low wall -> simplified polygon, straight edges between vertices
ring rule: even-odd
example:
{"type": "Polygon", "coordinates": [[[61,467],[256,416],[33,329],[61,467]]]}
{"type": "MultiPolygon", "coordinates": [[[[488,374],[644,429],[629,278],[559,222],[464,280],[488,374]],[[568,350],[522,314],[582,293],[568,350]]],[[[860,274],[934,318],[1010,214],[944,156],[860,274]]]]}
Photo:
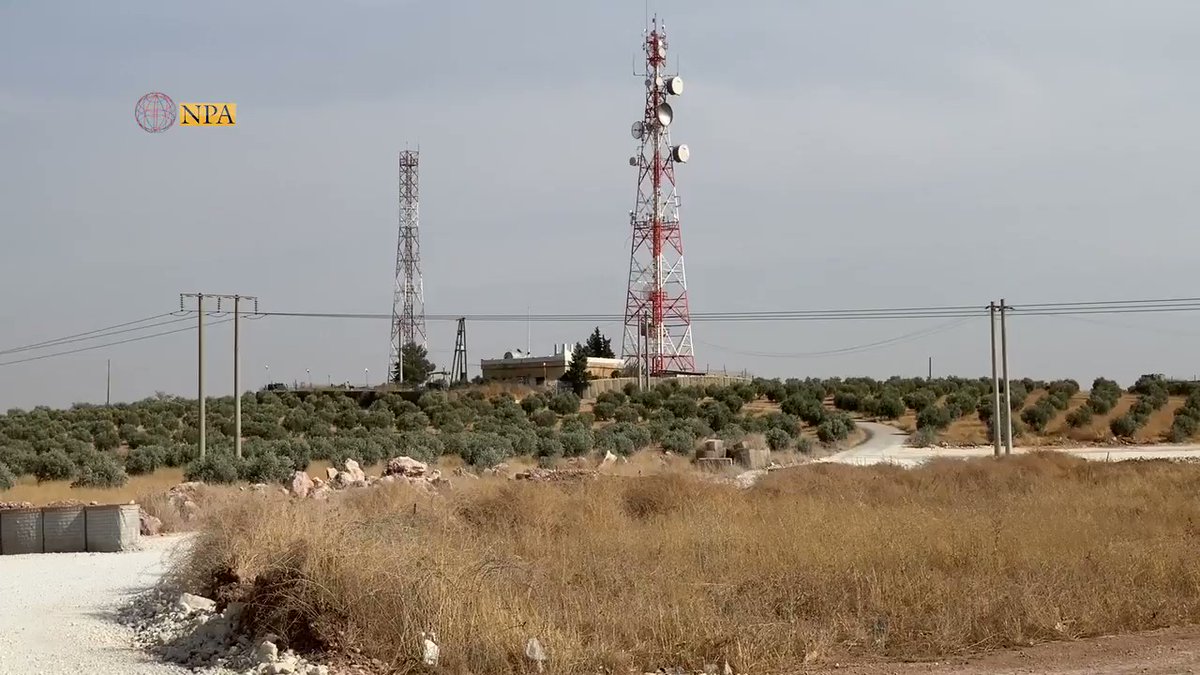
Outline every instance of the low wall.
{"type": "Polygon", "coordinates": [[[140,539],[140,507],[134,503],[121,505],[52,507],[0,510],[0,554],[6,555],[36,553],[71,552],[116,552],[135,548],[140,539]]]}
{"type": "MultiPolygon", "coordinates": [[[[682,386],[697,387],[695,386],[706,387],[710,385],[726,386],[731,384],[749,382],[751,378],[728,375],[704,375],[700,376],[683,376],[651,377],[651,387],[662,382],[672,381],[677,382],[682,386]]],[[[638,378],[628,377],[593,380],[589,382],[584,398],[594,398],[602,392],[623,390],[626,384],[632,384],[636,386],[638,378]]]]}

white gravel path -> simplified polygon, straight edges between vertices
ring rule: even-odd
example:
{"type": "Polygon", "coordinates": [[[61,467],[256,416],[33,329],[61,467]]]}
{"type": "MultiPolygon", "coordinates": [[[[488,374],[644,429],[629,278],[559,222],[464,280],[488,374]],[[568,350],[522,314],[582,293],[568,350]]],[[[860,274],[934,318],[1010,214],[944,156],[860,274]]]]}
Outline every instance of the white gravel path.
{"type": "Polygon", "coordinates": [[[181,539],[173,536],[143,539],[144,550],[134,552],[13,555],[0,556],[0,675],[104,673],[114,675],[172,675],[191,672],[183,668],[162,663],[132,645],[132,631],[116,622],[114,611],[134,594],[153,585],[163,574],[168,554],[181,539]]]}

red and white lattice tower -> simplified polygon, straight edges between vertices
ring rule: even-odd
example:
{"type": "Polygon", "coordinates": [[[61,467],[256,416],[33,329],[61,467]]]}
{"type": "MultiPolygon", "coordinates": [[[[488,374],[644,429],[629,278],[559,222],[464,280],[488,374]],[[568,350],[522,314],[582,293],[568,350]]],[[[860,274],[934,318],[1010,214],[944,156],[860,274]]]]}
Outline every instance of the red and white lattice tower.
{"type": "Polygon", "coordinates": [[[639,368],[644,357],[651,375],[695,371],[695,362],[679,215],[679,199],[676,186],[675,165],[688,161],[689,151],[686,145],[672,145],[669,130],[674,111],[666,99],[683,93],[683,81],[679,76],[666,74],[667,42],[664,26],[654,18],[644,42],[646,98],[642,119],[633,124],[632,135],[640,141],[640,152],[629,160],[638,171],[638,189],[635,207],[631,214],[632,238],[622,353],[628,369],[639,368]],[[639,354],[639,333],[645,334],[644,355],[639,354]]]}

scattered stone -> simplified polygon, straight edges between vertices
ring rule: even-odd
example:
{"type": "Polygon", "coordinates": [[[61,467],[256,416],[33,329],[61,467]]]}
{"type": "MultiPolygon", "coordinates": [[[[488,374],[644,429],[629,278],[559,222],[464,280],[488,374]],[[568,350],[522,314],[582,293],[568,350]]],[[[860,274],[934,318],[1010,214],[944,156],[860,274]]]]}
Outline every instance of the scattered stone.
{"type": "Polygon", "coordinates": [[[339,472],[336,468],[332,467],[327,467],[326,471],[327,475],[327,480],[331,482],[336,480],[337,476],[339,472]]]}
{"type": "Polygon", "coordinates": [[[518,473],[513,477],[517,480],[527,480],[533,482],[578,482],[598,478],[599,474],[594,470],[572,469],[548,469],[535,467],[518,473]]]}
{"type": "Polygon", "coordinates": [[[158,518],[141,510],[139,511],[140,531],[141,535],[146,536],[156,536],[161,533],[162,521],[158,518]]]}
{"type": "Polygon", "coordinates": [[[179,598],[178,602],[181,609],[188,612],[195,612],[199,611],[208,612],[214,611],[216,604],[214,600],[188,593],[183,593],[179,598]]]}
{"type": "Polygon", "coordinates": [[[424,633],[421,633],[422,661],[426,666],[436,666],[440,656],[440,649],[436,642],[436,634],[432,632],[424,633]]]}
{"type": "Polygon", "coordinates": [[[531,637],[527,642],[525,648],[525,654],[527,658],[535,664],[537,672],[543,672],[544,668],[544,664],[547,659],[546,653],[540,641],[535,637],[531,637]]]}
{"type": "Polygon", "coordinates": [[[468,470],[464,467],[458,467],[453,471],[453,475],[459,477],[471,479],[478,479],[479,477],[475,474],[468,470]]]}
{"type": "Polygon", "coordinates": [[[255,655],[260,663],[268,664],[273,663],[278,660],[279,655],[277,645],[273,642],[269,640],[264,640],[257,645],[255,651],[255,655]]]}
{"type": "Polygon", "coordinates": [[[383,476],[395,475],[399,475],[407,477],[416,477],[423,476],[428,470],[428,465],[424,463],[406,456],[399,456],[388,460],[383,471],[383,476]]]}
{"type": "Polygon", "coordinates": [[[350,459],[346,459],[344,466],[345,472],[350,475],[351,483],[363,482],[364,484],[366,480],[366,475],[356,460],[350,459]]]}
{"type": "Polygon", "coordinates": [[[305,471],[295,471],[293,477],[291,484],[291,493],[297,497],[306,498],[315,485],[315,484],[305,471]]]}
{"type": "Polygon", "coordinates": [[[324,500],[328,499],[329,495],[332,491],[328,484],[324,484],[314,488],[309,494],[309,498],[316,500],[324,500]]]}
{"type": "Polygon", "coordinates": [[[336,488],[342,488],[349,487],[354,482],[354,478],[349,472],[343,471],[338,471],[333,479],[330,483],[336,488]]]}

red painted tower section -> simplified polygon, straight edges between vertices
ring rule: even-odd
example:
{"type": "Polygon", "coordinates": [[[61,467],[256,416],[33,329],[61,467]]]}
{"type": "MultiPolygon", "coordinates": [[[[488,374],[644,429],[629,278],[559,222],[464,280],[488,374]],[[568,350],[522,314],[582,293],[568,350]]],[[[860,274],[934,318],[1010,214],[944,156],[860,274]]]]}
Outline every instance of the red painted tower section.
{"type": "Polygon", "coordinates": [[[630,165],[638,169],[638,189],[635,207],[631,214],[632,237],[622,353],[627,369],[635,370],[644,359],[651,375],[696,371],[679,214],[679,199],[676,186],[675,167],[689,159],[688,146],[671,144],[670,127],[675,113],[668,100],[683,94],[683,81],[679,76],[666,74],[668,44],[665,29],[655,18],[644,41],[646,98],[642,119],[632,125],[632,135],[641,142],[638,154],[630,158],[630,165]]]}

